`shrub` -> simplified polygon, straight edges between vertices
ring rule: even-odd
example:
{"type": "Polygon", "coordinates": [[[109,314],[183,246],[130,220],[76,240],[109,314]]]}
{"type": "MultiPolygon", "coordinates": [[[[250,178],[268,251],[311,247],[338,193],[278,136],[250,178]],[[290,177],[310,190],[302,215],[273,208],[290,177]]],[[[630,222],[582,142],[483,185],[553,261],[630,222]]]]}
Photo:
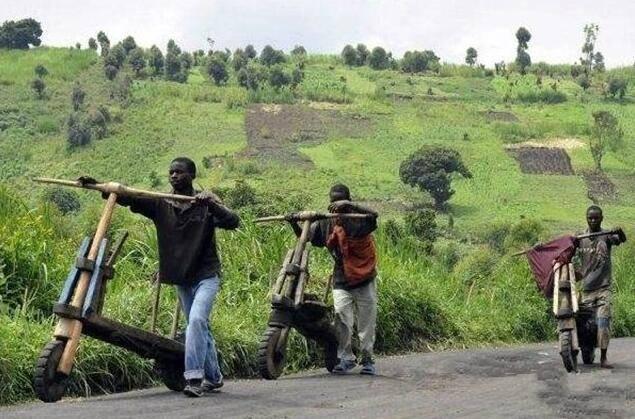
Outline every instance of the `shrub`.
{"type": "Polygon", "coordinates": [[[450,186],[451,180],[450,175],[455,172],[467,178],[472,178],[471,173],[463,163],[459,154],[454,150],[438,146],[425,146],[414,153],[401,163],[399,171],[400,179],[405,183],[411,186],[415,186],[423,191],[427,191],[433,198],[438,209],[441,209],[454,193],[450,186]]]}
{"type": "Polygon", "coordinates": [[[389,219],[381,225],[384,233],[390,242],[394,245],[398,243],[403,239],[404,235],[403,227],[394,219],[389,219]]]}
{"type": "Polygon", "coordinates": [[[463,284],[472,288],[485,285],[485,282],[491,278],[495,267],[499,259],[497,253],[487,246],[482,246],[475,249],[470,252],[458,262],[454,268],[453,273],[454,277],[463,283],[463,284]]]}
{"type": "Polygon", "coordinates": [[[93,50],[97,50],[98,46],[96,40],[94,39],[96,38],[90,37],[88,41],[88,43],[89,49],[93,50]]]}
{"type": "Polygon", "coordinates": [[[206,70],[209,77],[213,80],[216,85],[220,85],[226,83],[229,77],[227,70],[227,66],[226,62],[216,55],[212,55],[214,56],[209,57],[207,61],[206,70]]]}
{"type": "Polygon", "coordinates": [[[344,64],[350,66],[354,66],[358,64],[358,55],[357,50],[350,45],[346,45],[343,49],[341,53],[342,61],[343,59],[344,64]]]}
{"type": "Polygon", "coordinates": [[[68,189],[60,187],[53,187],[55,188],[48,189],[45,195],[45,199],[55,205],[60,211],[64,215],[78,211],[81,207],[81,205],[77,193],[68,189]]]}
{"type": "Polygon", "coordinates": [[[164,58],[162,53],[160,49],[154,44],[149,51],[148,63],[149,67],[153,69],[154,74],[160,74],[163,72],[164,64],[164,58]]]}
{"type": "Polygon", "coordinates": [[[532,219],[523,219],[511,227],[507,236],[504,241],[504,247],[509,250],[521,250],[527,247],[532,246],[539,242],[545,230],[541,223],[539,221],[532,219]]]}
{"type": "Polygon", "coordinates": [[[226,191],[224,198],[228,207],[238,209],[255,205],[259,202],[256,190],[243,180],[238,180],[233,188],[226,191]]]}
{"type": "Polygon", "coordinates": [[[261,52],[259,60],[261,61],[261,63],[267,66],[271,66],[285,62],[285,57],[284,52],[280,50],[276,50],[272,47],[270,45],[266,45],[261,52]]]}
{"type": "Polygon", "coordinates": [[[245,51],[244,49],[246,55],[249,60],[255,59],[257,57],[257,53],[253,45],[250,44],[245,47],[245,51]]]}
{"type": "Polygon", "coordinates": [[[381,70],[390,68],[390,64],[391,56],[381,47],[374,47],[368,59],[368,63],[370,68],[377,70],[381,70]]]}
{"type": "Polygon", "coordinates": [[[38,64],[34,69],[34,71],[37,77],[42,78],[49,74],[48,69],[47,71],[46,67],[41,64],[38,64]]]}
{"type": "Polygon", "coordinates": [[[130,50],[128,54],[128,61],[131,67],[138,77],[141,72],[146,66],[146,61],[144,51],[140,48],[135,48],[130,50]]]}
{"type": "Polygon", "coordinates": [[[597,111],[592,114],[594,119],[594,124],[591,130],[591,134],[589,146],[595,164],[598,171],[602,171],[601,161],[605,153],[609,150],[615,152],[623,147],[623,132],[616,117],[607,111],[597,111]]]}
{"type": "Polygon", "coordinates": [[[301,45],[297,45],[290,51],[291,55],[296,56],[308,55],[307,54],[307,52],[305,48],[301,45]]]}
{"type": "Polygon", "coordinates": [[[104,60],[104,66],[112,65],[119,69],[123,66],[126,58],[126,52],[121,43],[119,43],[109,50],[108,54],[104,60]]]}
{"type": "Polygon", "coordinates": [[[80,114],[74,113],[69,116],[67,123],[67,138],[70,149],[88,144],[92,138],[91,128],[89,122],[84,119],[80,114]]]}
{"type": "Polygon", "coordinates": [[[44,97],[44,93],[46,86],[45,82],[40,78],[39,77],[34,79],[33,79],[31,83],[31,86],[34,91],[39,99],[45,98],[44,97]]]}
{"type": "Polygon", "coordinates": [[[438,234],[436,220],[436,214],[434,210],[427,208],[422,208],[408,212],[405,217],[405,225],[407,232],[423,242],[433,243],[436,239],[438,234]]]}
{"type": "Polygon", "coordinates": [[[247,66],[243,67],[237,74],[237,78],[239,85],[248,89],[255,90],[267,79],[267,69],[263,66],[255,62],[249,62],[247,66]]]}
{"type": "Polygon", "coordinates": [[[286,73],[281,65],[272,66],[269,72],[269,84],[277,90],[284,86],[290,84],[292,79],[291,76],[286,73]]]}
{"type": "Polygon", "coordinates": [[[89,113],[88,120],[95,135],[97,139],[101,139],[106,137],[108,133],[107,126],[107,120],[105,115],[98,109],[92,109],[89,113]]]}
{"type": "Polygon", "coordinates": [[[76,83],[73,88],[71,94],[71,100],[72,106],[74,111],[78,111],[81,107],[84,101],[86,94],[85,92],[78,83],[76,83]]]}
{"type": "Polygon", "coordinates": [[[478,54],[476,49],[472,47],[469,47],[466,52],[466,54],[465,63],[471,66],[473,66],[476,62],[478,54]]]}
{"type": "Polygon", "coordinates": [[[111,81],[115,79],[118,73],[118,68],[112,65],[108,65],[104,67],[104,72],[107,79],[111,81]]]}
{"type": "Polygon", "coordinates": [[[628,84],[626,80],[622,78],[611,78],[608,83],[607,91],[610,96],[614,98],[617,96],[619,99],[623,99],[626,93],[627,89],[627,84],[628,84]]]}
{"type": "Polygon", "coordinates": [[[121,44],[127,56],[130,52],[138,47],[137,46],[135,39],[131,36],[126,36],[128,37],[124,38],[121,44]]]}
{"type": "Polygon", "coordinates": [[[424,51],[407,51],[401,61],[401,67],[403,72],[415,73],[424,72],[433,69],[433,67],[437,66],[440,58],[431,50],[424,51]]]}
{"type": "Polygon", "coordinates": [[[234,51],[232,58],[232,66],[234,70],[234,71],[238,72],[239,71],[246,66],[249,61],[249,57],[247,55],[242,49],[239,48],[234,51]]]}

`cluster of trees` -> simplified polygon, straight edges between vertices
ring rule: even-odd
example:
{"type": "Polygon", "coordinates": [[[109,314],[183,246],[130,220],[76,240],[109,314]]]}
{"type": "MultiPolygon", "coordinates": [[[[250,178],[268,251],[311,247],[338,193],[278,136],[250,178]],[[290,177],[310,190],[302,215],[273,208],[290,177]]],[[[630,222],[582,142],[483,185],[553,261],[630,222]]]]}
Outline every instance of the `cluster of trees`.
{"type": "Polygon", "coordinates": [[[173,39],[168,42],[165,57],[159,48],[155,45],[148,49],[144,49],[138,46],[133,36],[128,36],[118,43],[111,47],[110,41],[104,32],[100,31],[96,38],[90,38],[88,44],[90,49],[97,50],[99,44],[100,54],[103,58],[105,76],[110,80],[114,80],[126,64],[137,78],[148,73],[154,76],[162,76],[167,80],[185,82],[190,68],[195,64],[204,53],[201,49],[193,54],[181,50],[173,39]]]}
{"type": "Polygon", "coordinates": [[[5,21],[0,27],[0,48],[17,49],[28,49],[30,45],[35,46],[39,46],[41,43],[41,37],[43,33],[40,23],[31,18],[28,18],[16,21],[5,21]]]}
{"type": "Polygon", "coordinates": [[[398,66],[396,61],[393,57],[391,52],[387,52],[384,48],[378,46],[369,51],[365,44],[360,43],[355,48],[351,45],[346,45],[341,52],[341,57],[344,63],[349,66],[362,66],[367,65],[371,68],[377,70],[391,69],[396,69],[398,66]]]}
{"type": "Polygon", "coordinates": [[[67,139],[69,148],[74,148],[85,145],[90,143],[93,138],[101,139],[108,135],[108,125],[111,121],[111,116],[107,107],[103,105],[87,107],[84,103],[86,98],[86,93],[82,88],[80,84],[76,83],[72,89],[70,99],[71,99],[72,111],[67,120],[67,139]]]}
{"type": "Polygon", "coordinates": [[[253,45],[248,45],[243,49],[239,48],[234,51],[233,56],[226,52],[217,51],[210,54],[206,63],[206,71],[211,80],[218,85],[226,83],[229,78],[229,66],[235,72],[238,83],[243,87],[254,91],[266,83],[277,90],[285,86],[295,87],[304,79],[304,72],[306,49],[302,46],[296,45],[290,54],[295,64],[291,70],[285,64],[290,60],[282,50],[277,50],[268,44],[263,48],[259,57],[253,45]]]}
{"type": "Polygon", "coordinates": [[[401,67],[402,71],[410,73],[418,73],[428,71],[436,71],[439,67],[439,62],[440,58],[431,50],[419,51],[407,51],[401,61],[401,67]]]}

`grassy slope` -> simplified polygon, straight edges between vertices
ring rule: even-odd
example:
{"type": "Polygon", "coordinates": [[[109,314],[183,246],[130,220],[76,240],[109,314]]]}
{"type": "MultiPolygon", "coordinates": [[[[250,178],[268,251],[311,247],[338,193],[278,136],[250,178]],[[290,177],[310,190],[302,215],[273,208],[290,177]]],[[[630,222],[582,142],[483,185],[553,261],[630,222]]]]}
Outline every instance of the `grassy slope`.
{"type": "MultiPolygon", "coordinates": [[[[334,66],[331,57],[311,57],[305,83],[299,88],[306,97],[342,98],[337,83],[342,75],[347,81],[343,111],[370,116],[375,130],[363,139],[333,137],[320,144],[300,147],[316,165],[312,170],[275,163],[250,169],[254,164],[230,156],[245,147],[244,108],[231,105],[245,101],[245,93],[231,82],[229,87],[215,88],[195,71],[186,85],[147,80],[134,83],[132,104],[124,108],[108,99],[109,83],[103,78],[101,66],[92,53],[43,48],[27,52],[0,52],[0,108],[22,116],[21,126],[0,131],[0,177],[15,190],[25,191],[33,206],[43,190],[32,186],[26,176],[39,175],[73,178],[83,173],[149,188],[151,170],[162,176],[168,163],[175,155],[191,155],[202,170],[198,180],[201,186],[230,185],[243,178],[262,192],[307,193],[310,207],[324,207],[327,187],[337,180],[349,183],[357,197],[372,202],[390,217],[398,216],[403,204],[418,199],[419,193],[403,185],[398,178],[399,163],[420,145],[434,142],[459,149],[475,178],[454,180],[455,195],[451,201],[456,237],[472,240],[477,233],[504,222],[516,222],[523,216],[543,221],[553,232],[580,229],[588,202],[583,181],[577,177],[524,175],[502,148],[509,126],[487,121],[480,112],[491,109],[506,110],[518,115],[520,130],[540,139],[575,136],[583,139],[594,109],[608,109],[620,116],[628,145],[623,157],[608,155],[604,161],[608,173],[622,192],[619,201],[605,204],[608,224],[632,225],[635,218],[632,167],[625,163],[635,150],[635,105],[605,102],[595,95],[583,103],[572,97],[562,105],[504,105],[493,81],[483,78],[414,76],[334,66]],[[87,90],[86,106],[107,103],[121,121],[111,125],[112,135],[78,151],[67,151],[63,121],[71,110],[69,95],[75,79],[87,90]],[[34,65],[41,62],[49,68],[47,101],[35,100],[29,86],[34,65]],[[212,171],[202,166],[202,157],[227,154],[212,171]],[[415,96],[412,100],[390,100],[393,93],[415,96]]],[[[379,349],[388,352],[416,347],[421,340],[440,345],[469,345],[495,342],[544,339],[552,334],[543,300],[535,293],[526,265],[505,257],[499,264],[486,251],[450,240],[440,244],[438,258],[424,258],[408,240],[395,246],[380,232],[378,239],[382,264],[379,349]],[[443,258],[454,258],[454,248],[459,248],[460,261],[453,271],[443,258]]],[[[268,311],[266,291],[285,247],[292,241],[284,226],[261,230],[248,223],[241,232],[221,234],[221,249],[225,257],[226,279],[214,322],[227,372],[253,374],[255,345],[268,311]]],[[[110,290],[107,311],[111,316],[147,327],[149,289],[144,279],[156,266],[151,228],[138,218],[119,210],[115,226],[133,228],[133,237],[110,290]]],[[[6,353],[0,347],[0,372],[16,378],[0,391],[0,403],[27,397],[30,363],[48,337],[50,324],[19,313],[5,313],[0,335],[13,337],[6,353]],[[21,354],[19,366],[10,367],[15,349],[26,340],[30,348],[21,354]]],[[[110,389],[136,387],[147,380],[148,364],[92,341],[79,359],[78,373],[88,383],[110,389]],[[127,377],[128,383],[100,382],[100,370],[127,377]]],[[[620,253],[616,275],[624,292],[617,296],[618,333],[631,333],[635,328],[629,316],[632,265],[620,253]]],[[[64,243],[74,242],[92,225],[101,202],[94,194],[80,194],[84,207],[81,214],[58,219],[71,225],[64,243]]],[[[36,259],[50,265],[54,284],[59,284],[72,253],[72,244],[36,259]]],[[[291,367],[310,366],[309,348],[296,335],[292,349],[291,367]]],[[[313,271],[316,285],[328,275],[329,257],[316,250],[313,271]]],[[[576,170],[593,166],[587,148],[570,153],[576,170]]],[[[42,238],[43,247],[55,247],[58,236],[42,238]]],[[[166,331],[171,321],[166,313],[159,323],[166,331]]],[[[173,304],[173,295],[163,302],[166,311],[173,304]]],[[[22,219],[10,221],[21,229],[25,228],[22,219]]],[[[38,267],[39,281],[50,280],[38,267]]]]}

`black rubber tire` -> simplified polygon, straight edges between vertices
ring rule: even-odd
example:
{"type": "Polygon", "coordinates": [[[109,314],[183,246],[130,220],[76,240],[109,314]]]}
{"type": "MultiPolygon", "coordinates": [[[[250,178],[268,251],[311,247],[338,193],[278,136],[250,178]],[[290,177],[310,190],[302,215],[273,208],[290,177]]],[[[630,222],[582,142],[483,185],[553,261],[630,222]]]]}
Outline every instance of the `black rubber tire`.
{"type": "Polygon", "coordinates": [[[567,372],[573,372],[577,371],[577,350],[575,353],[572,349],[572,340],[571,331],[566,331],[562,333],[560,340],[560,354],[562,358],[563,364],[567,372]]]}
{"type": "Polygon", "coordinates": [[[590,365],[593,364],[595,357],[595,348],[591,347],[592,348],[583,347],[581,350],[583,363],[586,365],[590,365]]]}
{"type": "Polygon", "coordinates": [[[339,362],[339,359],[337,355],[337,343],[326,344],[325,351],[325,367],[328,372],[332,372],[335,367],[339,362]]]}
{"type": "Polygon", "coordinates": [[[154,369],[156,373],[167,388],[173,391],[179,392],[183,391],[186,385],[184,375],[184,366],[182,362],[171,362],[160,360],[155,360],[154,369]]]}
{"type": "Polygon", "coordinates": [[[41,352],[36,364],[33,377],[33,386],[35,393],[40,400],[47,403],[51,403],[59,401],[63,396],[65,391],[68,378],[65,374],[57,372],[57,368],[61,357],[65,347],[65,342],[60,340],[53,340],[46,345],[41,352]]]}
{"type": "MultiPolygon", "coordinates": [[[[184,374],[184,361],[178,362],[156,359],[154,365],[154,370],[166,387],[173,391],[179,392],[183,391],[186,385],[184,374]]],[[[173,339],[185,345],[185,331],[179,331],[173,339]]]]}
{"type": "Polygon", "coordinates": [[[265,379],[270,380],[275,380],[280,376],[284,368],[286,357],[286,343],[281,350],[277,350],[278,343],[282,333],[282,328],[270,326],[266,330],[260,342],[258,353],[258,366],[260,375],[265,379]]]}

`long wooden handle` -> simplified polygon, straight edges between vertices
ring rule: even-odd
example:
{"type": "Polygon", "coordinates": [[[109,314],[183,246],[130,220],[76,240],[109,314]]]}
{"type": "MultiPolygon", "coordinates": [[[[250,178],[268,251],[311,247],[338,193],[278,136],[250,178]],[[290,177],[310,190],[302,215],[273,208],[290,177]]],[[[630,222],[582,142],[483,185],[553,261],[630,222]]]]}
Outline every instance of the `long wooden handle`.
{"type": "Polygon", "coordinates": [[[342,218],[353,218],[357,219],[362,218],[369,218],[373,216],[370,214],[348,213],[321,213],[310,211],[305,211],[297,214],[287,215],[281,215],[258,218],[254,221],[258,223],[276,221],[284,221],[288,220],[293,221],[314,221],[319,219],[342,218]]]}
{"type": "Polygon", "coordinates": [[[186,201],[190,202],[193,200],[192,196],[181,195],[143,190],[129,187],[119,183],[115,182],[88,184],[77,181],[73,181],[58,179],[38,177],[32,180],[39,183],[52,184],[94,190],[107,193],[114,193],[121,196],[125,196],[160,199],[169,199],[177,201],[186,201]]]}

